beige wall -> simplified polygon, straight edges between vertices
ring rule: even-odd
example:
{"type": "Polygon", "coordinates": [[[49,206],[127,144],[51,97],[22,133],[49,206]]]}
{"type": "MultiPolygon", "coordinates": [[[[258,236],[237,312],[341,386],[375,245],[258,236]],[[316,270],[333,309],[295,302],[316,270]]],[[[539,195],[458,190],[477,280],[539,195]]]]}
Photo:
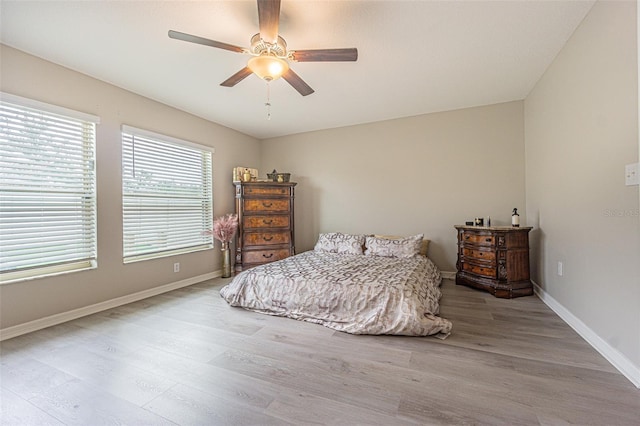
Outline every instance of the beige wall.
{"type": "Polygon", "coordinates": [[[596,2],[590,12],[525,101],[526,181],[527,214],[530,222],[537,228],[532,241],[535,279],[542,289],[616,351],[636,366],[636,375],[640,368],[640,229],[638,186],[624,186],[624,165],[638,161],[638,93],[636,13],[635,1],[611,2],[596,2]],[[557,262],[564,262],[564,276],[557,275],[557,262]]]}
{"type": "Polygon", "coordinates": [[[102,119],[97,129],[98,254],[98,269],[39,279],[0,286],[0,329],[171,283],[217,271],[220,265],[218,249],[123,265],[122,261],[121,160],[120,126],[126,124],[216,148],[213,158],[214,212],[217,216],[234,210],[234,192],[230,182],[232,167],[241,164],[258,164],[259,142],[253,138],[142,97],[132,93],[5,46],[0,45],[1,65],[1,91],[97,115],[102,119]],[[181,272],[173,273],[173,262],[181,262],[181,272]]]}
{"type": "Polygon", "coordinates": [[[491,216],[493,224],[509,224],[512,207],[519,207],[524,214],[524,145],[523,102],[513,102],[313,132],[266,140],[261,143],[261,171],[275,169],[292,173],[292,180],[296,181],[296,242],[298,252],[313,248],[319,232],[378,233],[405,235],[422,233],[432,241],[428,254],[443,271],[455,271],[456,235],[453,226],[478,216],[491,216]]]}

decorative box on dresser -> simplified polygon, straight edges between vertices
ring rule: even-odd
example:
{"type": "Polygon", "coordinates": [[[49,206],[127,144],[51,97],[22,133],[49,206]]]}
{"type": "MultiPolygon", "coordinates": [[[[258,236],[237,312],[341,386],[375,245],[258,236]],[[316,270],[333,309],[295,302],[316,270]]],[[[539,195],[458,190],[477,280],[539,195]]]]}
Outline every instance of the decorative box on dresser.
{"type": "Polygon", "coordinates": [[[236,244],[236,250],[235,271],[239,272],[251,267],[283,259],[295,254],[294,241],[294,188],[297,183],[291,182],[282,183],[274,182],[235,182],[236,192],[236,211],[239,223],[236,244]]]}
{"type": "Polygon", "coordinates": [[[532,227],[504,227],[462,226],[455,226],[457,232],[458,250],[456,284],[468,286],[489,291],[496,297],[510,298],[533,295],[533,286],[530,278],[529,261],[529,248],[528,235],[532,227]]]}

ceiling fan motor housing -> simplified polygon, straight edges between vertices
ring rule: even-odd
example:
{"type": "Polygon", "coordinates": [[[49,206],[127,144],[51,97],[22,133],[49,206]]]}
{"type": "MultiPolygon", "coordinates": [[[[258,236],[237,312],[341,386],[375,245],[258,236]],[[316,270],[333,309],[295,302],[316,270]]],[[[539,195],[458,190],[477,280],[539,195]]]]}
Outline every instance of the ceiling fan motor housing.
{"type": "Polygon", "coordinates": [[[250,53],[256,55],[262,55],[264,54],[269,55],[276,56],[283,59],[287,57],[287,46],[286,42],[282,37],[278,36],[277,43],[274,44],[266,42],[261,38],[259,32],[251,38],[251,44],[250,53]]]}

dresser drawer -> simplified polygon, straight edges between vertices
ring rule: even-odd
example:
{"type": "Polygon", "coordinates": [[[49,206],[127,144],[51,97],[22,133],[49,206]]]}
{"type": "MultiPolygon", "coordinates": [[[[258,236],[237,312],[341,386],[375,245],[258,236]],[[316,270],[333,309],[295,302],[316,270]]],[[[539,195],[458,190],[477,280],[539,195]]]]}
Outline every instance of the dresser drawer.
{"type": "Polygon", "coordinates": [[[463,256],[470,258],[489,261],[495,261],[496,257],[495,251],[478,249],[470,248],[465,248],[462,249],[463,256]]]}
{"type": "Polygon", "coordinates": [[[491,234],[474,233],[470,232],[465,232],[462,237],[462,242],[467,243],[484,246],[495,246],[495,236],[491,234]]]}
{"type": "Polygon", "coordinates": [[[289,187],[285,187],[281,188],[277,187],[244,187],[244,195],[280,195],[285,196],[290,194],[290,190],[289,187]]]}
{"type": "Polygon", "coordinates": [[[290,249],[285,249],[268,250],[252,251],[244,251],[243,256],[244,263],[251,264],[260,264],[270,262],[287,258],[291,255],[290,249]]]}
{"type": "Polygon", "coordinates": [[[496,278],[496,268],[494,267],[481,266],[477,265],[471,263],[463,262],[462,267],[463,271],[474,274],[479,276],[483,276],[489,278],[496,278]]]}
{"type": "Polygon", "coordinates": [[[246,232],[243,237],[243,242],[245,246],[275,245],[282,244],[290,244],[290,232],[286,231],[287,232],[246,232]]]}
{"type": "Polygon", "coordinates": [[[243,205],[245,212],[289,212],[290,208],[290,203],[289,199],[245,199],[243,205]]]}
{"type": "Polygon", "coordinates": [[[269,216],[263,215],[255,216],[243,216],[243,225],[245,229],[266,228],[289,228],[290,224],[290,220],[289,216],[285,215],[273,215],[269,216]]]}

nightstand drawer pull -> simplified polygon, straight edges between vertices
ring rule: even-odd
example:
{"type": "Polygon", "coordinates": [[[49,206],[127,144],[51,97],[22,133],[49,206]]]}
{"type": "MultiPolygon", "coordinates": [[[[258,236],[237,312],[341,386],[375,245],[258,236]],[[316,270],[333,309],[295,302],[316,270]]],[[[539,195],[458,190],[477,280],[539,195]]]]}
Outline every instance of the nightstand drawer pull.
{"type": "Polygon", "coordinates": [[[263,254],[262,256],[267,259],[271,258],[272,256],[273,258],[273,253],[269,253],[271,254],[266,255],[268,254],[263,254]]]}
{"type": "Polygon", "coordinates": [[[269,241],[273,240],[273,236],[269,236],[271,237],[263,237],[264,242],[265,241],[269,241]]]}
{"type": "Polygon", "coordinates": [[[485,241],[488,242],[492,242],[492,238],[486,238],[485,241]]]}
{"type": "Polygon", "coordinates": [[[263,223],[267,225],[271,225],[273,222],[273,220],[265,220],[267,219],[263,220],[263,223]]]}
{"type": "Polygon", "coordinates": [[[263,207],[268,208],[272,207],[274,205],[270,202],[262,202],[263,207]]]}

